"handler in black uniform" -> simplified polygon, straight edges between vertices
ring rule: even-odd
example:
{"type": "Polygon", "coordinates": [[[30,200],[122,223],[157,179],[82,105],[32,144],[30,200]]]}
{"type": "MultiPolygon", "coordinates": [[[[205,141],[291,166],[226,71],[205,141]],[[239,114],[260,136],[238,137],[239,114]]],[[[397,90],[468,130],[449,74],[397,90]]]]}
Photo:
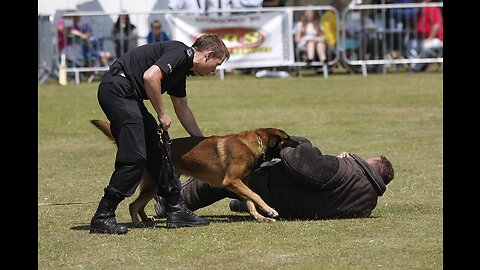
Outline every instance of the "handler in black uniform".
{"type": "MultiPolygon", "coordinates": [[[[351,218],[368,217],[376,206],[378,197],[383,195],[386,190],[386,185],[394,178],[394,171],[391,162],[383,156],[376,156],[364,160],[356,155],[344,152],[338,156],[324,155],[305,138],[292,136],[291,138],[301,143],[296,148],[288,147],[281,150],[281,160],[262,164],[261,168],[250,175],[247,179],[248,186],[278,212],[281,219],[308,219],[351,218]]],[[[231,211],[247,212],[245,204],[234,194],[225,189],[216,188],[205,182],[191,178],[182,186],[181,195],[188,207],[194,211],[227,197],[234,198],[229,204],[231,211]]],[[[155,213],[160,217],[164,216],[164,207],[162,197],[156,196],[155,213]]]]}
{"type": "MultiPolygon", "coordinates": [[[[188,106],[186,91],[186,78],[193,74],[204,76],[215,72],[216,68],[231,56],[221,37],[215,34],[202,34],[190,48],[180,41],[157,42],[140,46],[129,51],[114,62],[100,83],[98,90],[98,102],[111,124],[111,129],[118,147],[115,163],[115,168],[107,187],[90,224],[92,233],[106,233],[125,234],[128,230],[127,226],[116,223],[115,211],[119,203],[126,197],[133,195],[142,177],[146,166],[153,178],[158,183],[161,153],[158,147],[159,139],[157,132],[158,125],[155,116],[151,115],[142,101],[149,99],[155,110],[159,123],[167,130],[171,124],[171,117],[166,113],[161,96],[165,92],[169,94],[176,114],[182,125],[191,136],[203,136],[191,110],[188,106]]],[[[167,228],[206,225],[210,222],[197,216],[186,207],[179,194],[181,186],[180,180],[176,178],[166,187],[160,188],[159,194],[166,198],[167,228]]]]}

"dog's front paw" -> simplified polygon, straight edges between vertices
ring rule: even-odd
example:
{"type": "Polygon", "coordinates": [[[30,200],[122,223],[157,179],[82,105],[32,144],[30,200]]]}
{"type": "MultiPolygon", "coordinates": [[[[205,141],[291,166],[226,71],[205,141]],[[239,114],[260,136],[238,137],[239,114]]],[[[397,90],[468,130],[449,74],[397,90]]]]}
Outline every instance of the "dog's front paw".
{"type": "Polygon", "coordinates": [[[279,216],[278,212],[276,210],[272,209],[267,213],[268,216],[274,218],[279,216]]]}
{"type": "Polygon", "coordinates": [[[266,222],[275,222],[276,220],[277,219],[271,218],[266,218],[266,222]]]}
{"type": "Polygon", "coordinates": [[[260,215],[258,216],[256,216],[255,219],[257,222],[264,223],[264,222],[271,223],[277,221],[273,218],[265,217],[260,215]]]}

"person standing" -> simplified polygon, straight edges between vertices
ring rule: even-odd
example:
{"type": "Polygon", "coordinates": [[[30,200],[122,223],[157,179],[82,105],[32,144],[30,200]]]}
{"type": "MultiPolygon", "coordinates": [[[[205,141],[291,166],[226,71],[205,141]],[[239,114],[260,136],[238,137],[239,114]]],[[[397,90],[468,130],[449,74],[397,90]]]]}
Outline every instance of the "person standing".
{"type": "Polygon", "coordinates": [[[216,34],[203,34],[197,38],[191,47],[179,41],[173,40],[142,45],[127,52],[114,62],[98,86],[98,102],[111,124],[111,130],[118,146],[115,162],[115,167],[108,184],[104,189],[104,194],[90,223],[90,233],[102,233],[125,234],[129,228],[116,222],[115,211],[119,203],[126,197],[133,195],[146,168],[159,187],[158,194],[165,198],[167,215],[166,228],[208,225],[209,221],[197,216],[187,208],[179,194],[181,186],[179,178],[174,176],[167,185],[160,185],[161,150],[158,146],[159,138],[157,120],[164,129],[168,129],[173,121],[165,109],[161,95],[165,92],[169,95],[177,117],[184,128],[191,136],[203,136],[193,114],[188,105],[186,90],[186,77],[196,74],[202,76],[214,73],[217,67],[229,59],[230,54],[221,37],[216,34]],[[157,118],[150,113],[144,104],[143,100],[149,100],[154,108],[157,118]]]}
{"type": "Polygon", "coordinates": [[[138,44],[137,39],[137,27],[131,23],[129,14],[125,13],[126,14],[120,14],[112,30],[112,34],[114,38],[115,48],[116,57],[118,58],[125,53],[133,48],[137,47],[138,44]]]}

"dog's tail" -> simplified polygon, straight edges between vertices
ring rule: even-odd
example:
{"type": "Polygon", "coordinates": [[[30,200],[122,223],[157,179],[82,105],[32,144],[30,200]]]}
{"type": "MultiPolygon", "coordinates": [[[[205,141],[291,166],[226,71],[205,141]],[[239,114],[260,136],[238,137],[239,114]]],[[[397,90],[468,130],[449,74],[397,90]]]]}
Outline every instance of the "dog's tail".
{"type": "Polygon", "coordinates": [[[115,139],[111,131],[110,127],[110,123],[106,121],[98,120],[90,120],[91,123],[101,131],[113,142],[115,142],[115,139]]]}

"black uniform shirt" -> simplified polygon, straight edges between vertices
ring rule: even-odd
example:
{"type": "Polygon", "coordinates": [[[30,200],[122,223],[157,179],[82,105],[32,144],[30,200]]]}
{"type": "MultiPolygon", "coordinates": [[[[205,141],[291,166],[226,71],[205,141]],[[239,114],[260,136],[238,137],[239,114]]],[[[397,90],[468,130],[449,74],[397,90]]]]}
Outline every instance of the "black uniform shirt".
{"type": "Polygon", "coordinates": [[[143,77],[144,72],[154,64],[158,66],[166,73],[161,83],[162,93],[167,92],[170,96],[181,97],[186,97],[186,77],[193,74],[190,70],[193,66],[193,58],[194,52],[192,48],[187,46],[182,42],[171,40],[172,41],[158,42],[147,44],[134,48],[123,55],[113,64],[111,68],[120,68],[124,71],[125,75],[132,83],[135,91],[138,97],[145,100],[148,99],[145,88],[143,77]]]}

